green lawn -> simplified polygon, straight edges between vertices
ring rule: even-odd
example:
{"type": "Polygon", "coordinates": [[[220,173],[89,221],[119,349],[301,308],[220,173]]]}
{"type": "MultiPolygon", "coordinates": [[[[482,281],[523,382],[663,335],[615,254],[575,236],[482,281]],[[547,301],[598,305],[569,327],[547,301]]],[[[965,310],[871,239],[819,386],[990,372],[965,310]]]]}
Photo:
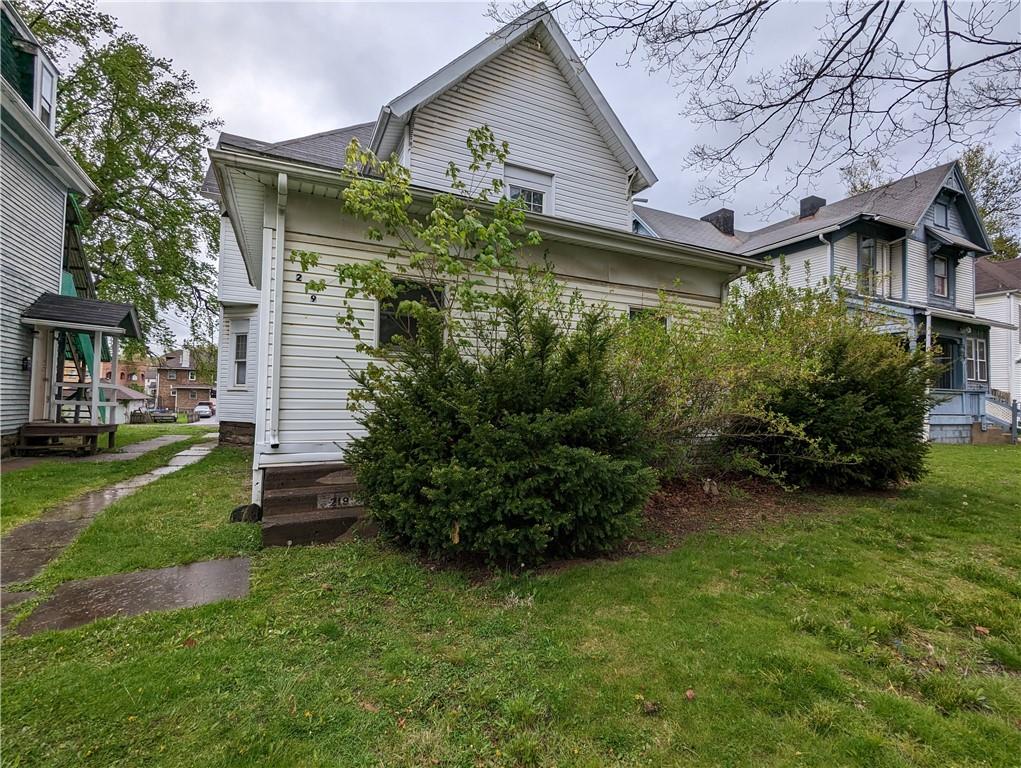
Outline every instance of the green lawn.
{"type": "MultiPolygon", "coordinates": [[[[77,630],[3,639],[3,764],[14,766],[577,766],[634,765],[805,766],[1018,766],[1021,754],[1021,451],[1007,447],[936,447],[929,478],[895,497],[828,498],[822,513],[750,533],[694,536],[672,553],[484,581],[433,568],[377,543],[258,551],[253,558],[253,594],[243,600],[166,614],[100,622],[77,630]]],[[[239,453],[223,450],[113,507],[38,582],[45,589],[64,578],[252,549],[249,528],[224,524],[228,498],[244,501],[247,468],[239,453]],[[147,502],[174,519],[166,529],[146,523],[147,502]],[[182,483],[193,495],[163,506],[172,483],[182,483]]]]}
{"type": "Polygon", "coordinates": [[[116,446],[121,447],[166,434],[182,434],[191,436],[192,440],[179,442],[148,453],[136,459],[95,463],[70,460],[66,457],[48,458],[21,469],[6,472],[0,476],[0,532],[5,532],[15,525],[38,516],[45,509],[94,489],[104,487],[163,465],[174,455],[200,439],[211,428],[183,425],[123,425],[118,428],[116,446]]]}

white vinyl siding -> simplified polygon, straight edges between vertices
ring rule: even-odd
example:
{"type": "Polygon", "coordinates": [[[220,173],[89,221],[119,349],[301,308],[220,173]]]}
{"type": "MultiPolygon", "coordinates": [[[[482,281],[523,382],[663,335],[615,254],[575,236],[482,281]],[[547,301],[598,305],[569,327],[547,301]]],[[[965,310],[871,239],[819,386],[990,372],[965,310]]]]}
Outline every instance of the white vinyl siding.
{"type": "MultiPolygon", "coordinates": [[[[24,310],[44,292],[60,293],[66,191],[52,183],[50,174],[28,157],[24,149],[5,137],[0,148],[0,221],[0,354],[0,430],[4,435],[16,430],[29,419],[30,371],[22,371],[22,360],[32,356],[32,331],[20,323],[20,317],[24,310]]],[[[31,360],[32,367],[45,367],[49,360],[31,360]]]]}
{"type": "Polygon", "coordinates": [[[259,324],[257,306],[244,307],[224,308],[221,313],[220,337],[218,357],[217,406],[217,415],[223,421],[255,423],[255,407],[259,324]],[[234,382],[235,340],[239,333],[247,334],[246,385],[238,387],[234,382]]]}
{"type": "MultiPolygon", "coordinates": [[[[627,170],[616,159],[563,75],[535,37],[528,37],[470,75],[465,80],[417,112],[412,129],[410,153],[412,177],[416,184],[448,190],[450,181],[443,175],[451,159],[465,171],[470,160],[465,143],[468,130],[487,123],[493,130],[497,140],[510,142],[510,163],[550,174],[556,179],[556,216],[631,231],[627,170]]],[[[501,169],[493,168],[494,175],[500,176],[501,169]]]]}
{"type": "Polygon", "coordinates": [[[928,276],[929,262],[925,243],[909,238],[908,245],[907,298],[909,302],[924,305],[928,304],[928,276]]]}
{"type": "Polygon", "coordinates": [[[833,244],[833,274],[838,280],[845,281],[845,285],[850,288],[854,288],[857,284],[858,266],[858,236],[854,234],[836,240],[833,244]]]}
{"type": "Polygon", "coordinates": [[[974,293],[975,275],[974,256],[965,256],[958,263],[956,268],[954,294],[955,304],[958,309],[971,312],[975,310],[975,297],[974,293]]]}
{"type": "MultiPolygon", "coordinates": [[[[830,267],[828,246],[820,245],[816,247],[798,251],[789,255],[784,255],[782,259],[788,270],[788,283],[795,287],[814,287],[829,276],[830,267]]],[[[779,269],[780,258],[770,260],[775,269],[779,269]]]]}
{"type": "Polygon", "coordinates": [[[248,276],[233,228],[227,217],[220,217],[220,243],[218,289],[218,298],[222,304],[257,304],[259,299],[259,291],[250,285],[248,276]]]}
{"type": "MultiPolygon", "coordinates": [[[[360,238],[365,226],[337,213],[336,201],[309,198],[292,193],[288,202],[286,253],[298,249],[316,252],[321,262],[297,279],[301,266],[283,256],[280,360],[268,357],[265,367],[266,401],[257,405],[267,429],[271,418],[273,365],[279,364],[278,419],[278,449],[265,446],[259,457],[260,466],[291,461],[321,460],[324,455],[341,458],[344,446],[361,431],[355,415],[348,408],[348,396],[355,387],[350,371],[363,369],[371,358],[355,350],[358,342],[337,327],[337,316],[343,312],[342,290],[336,281],[334,266],[342,261],[367,260],[383,256],[384,248],[360,238]],[[329,287],[313,301],[304,288],[308,280],[324,279],[329,287]]],[[[722,273],[546,242],[533,256],[538,261],[548,248],[550,259],[565,276],[562,280],[569,289],[577,288],[586,302],[605,302],[623,314],[632,308],[657,306],[661,289],[696,307],[718,307],[722,273]]],[[[373,300],[355,298],[351,301],[356,317],[362,321],[361,340],[371,343],[376,337],[377,306],[373,300]]],[[[272,331],[265,344],[260,343],[260,354],[272,354],[272,331]]],[[[272,319],[275,285],[271,285],[267,312],[272,319]]],[[[275,255],[269,260],[271,281],[276,272],[275,255]]],[[[260,429],[256,439],[265,445],[267,434],[260,429]]]]}
{"type": "MultiPolygon", "coordinates": [[[[1011,393],[1012,398],[1021,400],[1021,331],[995,328],[991,328],[989,334],[989,387],[1011,393]]],[[[976,314],[981,317],[1017,325],[1021,324],[1021,300],[1015,295],[1003,294],[976,298],[976,314]]]]}

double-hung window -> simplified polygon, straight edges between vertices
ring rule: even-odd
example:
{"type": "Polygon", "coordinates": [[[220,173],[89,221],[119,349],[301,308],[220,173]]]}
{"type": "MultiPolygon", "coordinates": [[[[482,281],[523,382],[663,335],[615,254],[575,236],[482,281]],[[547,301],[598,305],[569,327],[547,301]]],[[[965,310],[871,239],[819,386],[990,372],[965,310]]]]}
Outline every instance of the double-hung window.
{"type": "Polygon", "coordinates": [[[41,63],[39,102],[38,116],[48,130],[52,132],[54,128],[54,108],[56,79],[55,74],[45,63],[41,63]]]}
{"type": "Polygon", "coordinates": [[[177,371],[175,370],[169,370],[167,374],[167,379],[170,380],[176,380],[177,378],[177,371]]]}
{"type": "Polygon", "coordinates": [[[969,381],[988,382],[988,356],[986,339],[978,338],[967,338],[965,348],[967,377],[969,381]]]}
{"type": "Polygon", "coordinates": [[[949,266],[948,259],[943,256],[935,256],[933,259],[933,292],[936,297],[949,298],[949,266]]]}
{"type": "Polygon", "coordinates": [[[407,313],[400,312],[401,302],[418,302],[426,306],[437,308],[443,306],[444,301],[442,289],[419,283],[403,283],[398,286],[397,295],[379,302],[377,346],[383,347],[392,343],[395,337],[403,337],[414,338],[418,331],[418,322],[416,318],[407,313]]]}
{"type": "Polygon", "coordinates": [[[248,345],[247,332],[243,333],[235,333],[234,340],[233,383],[236,386],[245,386],[247,379],[247,351],[248,345]]]}
{"type": "Polygon", "coordinates": [[[193,370],[192,370],[188,372],[188,380],[191,381],[196,381],[197,379],[197,372],[193,370]]]}
{"type": "Polygon", "coordinates": [[[948,227],[948,209],[946,205],[942,203],[934,203],[933,208],[934,222],[936,226],[945,228],[948,227]]]}
{"type": "Polygon", "coordinates": [[[525,212],[553,214],[552,194],[553,190],[553,177],[548,174],[516,166],[505,164],[504,169],[504,175],[505,193],[510,200],[521,200],[525,212]]]}
{"type": "Polygon", "coordinates": [[[880,297],[889,297],[892,293],[892,268],[889,243],[871,238],[866,238],[861,241],[859,273],[863,293],[880,297]]]}

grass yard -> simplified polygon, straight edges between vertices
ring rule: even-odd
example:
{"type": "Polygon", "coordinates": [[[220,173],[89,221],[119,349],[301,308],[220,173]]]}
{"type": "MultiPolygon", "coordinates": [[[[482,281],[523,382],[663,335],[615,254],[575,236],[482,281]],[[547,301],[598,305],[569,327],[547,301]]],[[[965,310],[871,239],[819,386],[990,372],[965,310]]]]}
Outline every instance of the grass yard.
{"type": "Polygon", "coordinates": [[[158,449],[136,459],[96,463],[70,460],[65,457],[47,458],[24,468],[10,471],[0,475],[0,495],[2,502],[0,513],[0,532],[5,532],[14,526],[38,516],[45,509],[94,489],[104,487],[163,465],[175,454],[198,441],[211,428],[183,425],[123,425],[118,427],[116,444],[118,448],[167,434],[188,434],[192,439],[158,449]]]}
{"type": "MultiPolygon", "coordinates": [[[[253,591],[247,599],[173,613],[102,622],[75,630],[3,639],[3,764],[11,766],[705,766],[1017,766],[1021,761],[1021,451],[1007,447],[935,447],[930,477],[896,496],[827,497],[821,513],[751,532],[695,535],[671,552],[480,582],[454,572],[434,570],[377,542],[259,551],[253,557],[253,591]]],[[[224,523],[230,504],[244,501],[247,472],[243,455],[222,449],[114,506],[37,581],[46,590],[62,579],[254,550],[254,529],[224,523]]]]}

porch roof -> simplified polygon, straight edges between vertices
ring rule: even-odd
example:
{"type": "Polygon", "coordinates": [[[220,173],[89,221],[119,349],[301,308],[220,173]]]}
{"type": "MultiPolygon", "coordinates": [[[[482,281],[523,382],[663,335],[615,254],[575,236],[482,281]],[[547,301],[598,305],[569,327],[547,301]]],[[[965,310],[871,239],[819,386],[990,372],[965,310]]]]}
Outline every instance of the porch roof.
{"type": "Polygon", "coordinates": [[[964,324],[984,326],[1010,330],[1017,330],[1017,326],[1010,323],[976,316],[967,313],[935,308],[927,308],[925,312],[933,317],[960,322],[964,324]]]}
{"type": "Polygon", "coordinates": [[[137,316],[132,305],[104,301],[74,296],[44,293],[22,313],[21,322],[30,325],[36,325],[87,331],[100,331],[108,334],[133,338],[142,338],[137,316]]]}
{"type": "Polygon", "coordinates": [[[924,231],[940,243],[957,247],[967,251],[971,251],[981,254],[986,254],[990,252],[983,247],[963,237],[944,229],[932,226],[926,226],[924,231]]]}

